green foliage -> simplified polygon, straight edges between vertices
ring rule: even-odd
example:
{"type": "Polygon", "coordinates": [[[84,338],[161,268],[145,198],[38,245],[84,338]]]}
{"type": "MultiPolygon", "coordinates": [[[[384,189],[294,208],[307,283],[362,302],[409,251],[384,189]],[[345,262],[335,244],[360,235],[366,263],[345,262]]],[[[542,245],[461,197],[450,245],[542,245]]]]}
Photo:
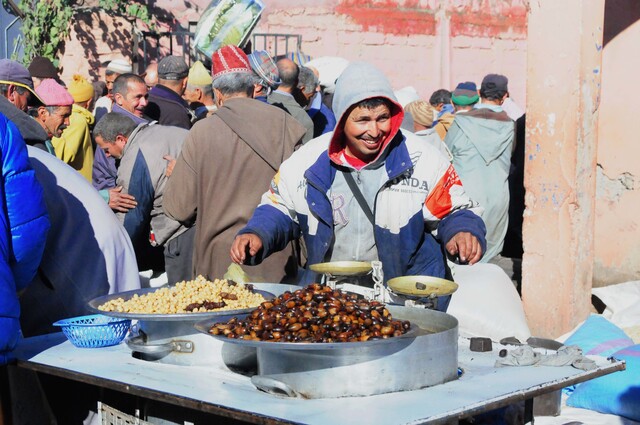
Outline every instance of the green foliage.
{"type": "Polygon", "coordinates": [[[28,63],[33,56],[40,55],[50,58],[57,67],[57,61],[55,55],[60,45],[69,32],[70,27],[69,25],[73,12],[71,5],[71,0],[24,0],[19,4],[20,10],[25,14],[22,23],[22,28],[24,39],[24,61],[28,63]]]}
{"type": "MultiPolygon", "coordinates": [[[[18,8],[25,14],[22,23],[22,30],[24,38],[24,50],[23,63],[29,63],[34,56],[43,56],[51,59],[55,66],[58,66],[57,54],[65,39],[69,34],[71,26],[71,19],[78,8],[75,0],[22,0],[18,8]]],[[[140,20],[146,24],[151,26],[151,18],[147,6],[143,4],[119,0],[98,0],[99,7],[113,15],[122,16],[133,21],[140,20]]]]}

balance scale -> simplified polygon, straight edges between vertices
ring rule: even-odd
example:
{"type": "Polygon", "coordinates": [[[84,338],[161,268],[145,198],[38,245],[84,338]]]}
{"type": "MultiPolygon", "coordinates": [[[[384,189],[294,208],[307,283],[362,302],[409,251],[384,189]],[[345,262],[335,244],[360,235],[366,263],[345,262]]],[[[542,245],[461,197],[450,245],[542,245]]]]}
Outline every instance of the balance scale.
{"type": "Polygon", "coordinates": [[[322,275],[321,283],[335,289],[339,289],[346,292],[358,294],[369,300],[411,307],[436,309],[439,297],[449,295],[455,292],[459,286],[455,283],[445,279],[429,276],[402,276],[391,279],[384,284],[382,262],[378,261],[367,262],[357,261],[335,261],[337,262],[318,263],[310,266],[311,270],[322,275]],[[372,287],[363,286],[352,283],[360,276],[370,275],[374,283],[372,287]]]}

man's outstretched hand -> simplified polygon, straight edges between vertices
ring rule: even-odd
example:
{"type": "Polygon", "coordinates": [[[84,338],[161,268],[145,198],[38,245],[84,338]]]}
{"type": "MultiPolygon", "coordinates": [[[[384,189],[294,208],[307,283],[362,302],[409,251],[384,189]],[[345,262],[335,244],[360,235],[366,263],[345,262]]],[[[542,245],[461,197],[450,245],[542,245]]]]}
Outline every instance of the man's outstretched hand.
{"type": "Polygon", "coordinates": [[[230,255],[233,262],[239,264],[243,264],[246,259],[247,248],[251,257],[255,256],[263,246],[261,238],[254,234],[248,233],[246,234],[239,235],[235,238],[230,251],[230,255]]]}
{"type": "Polygon", "coordinates": [[[481,258],[483,254],[481,245],[477,238],[469,232],[459,232],[450,239],[445,246],[448,253],[454,257],[457,253],[460,263],[465,263],[471,265],[477,263],[481,258]]]}

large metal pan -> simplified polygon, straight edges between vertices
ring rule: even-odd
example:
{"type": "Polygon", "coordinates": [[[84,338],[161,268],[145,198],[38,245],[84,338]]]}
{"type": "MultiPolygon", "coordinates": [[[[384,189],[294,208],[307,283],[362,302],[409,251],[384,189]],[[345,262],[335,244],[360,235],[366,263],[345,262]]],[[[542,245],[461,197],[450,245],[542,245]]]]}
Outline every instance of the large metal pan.
{"type": "Polygon", "coordinates": [[[457,378],[457,353],[458,323],[456,318],[448,314],[426,309],[386,305],[394,319],[411,321],[413,331],[403,336],[373,341],[346,343],[289,343],[254,341],[247,341],[208,334],[210,327],[216,323],[227,321],[230,317],[221,316],[197,323],[194,328],[224,343],[248,350],[256,349],[258,374],[252,377],[252,382],[257,388],[275,394],[306,398],[325,398],[369,395],[418,389],[450,381],[457,378]]]}

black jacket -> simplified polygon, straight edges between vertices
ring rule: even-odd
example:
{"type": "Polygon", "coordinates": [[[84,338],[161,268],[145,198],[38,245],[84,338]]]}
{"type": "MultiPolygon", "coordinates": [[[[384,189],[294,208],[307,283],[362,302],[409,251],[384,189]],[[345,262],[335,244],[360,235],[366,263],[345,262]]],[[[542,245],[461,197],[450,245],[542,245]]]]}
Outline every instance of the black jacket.
{"type": "Polygon", "coordinates": [[[191,115],[188,109],[188,104],[174,91],[164,86],[158,84],[150,90],[149,95],[148,104],[145,109],[144,114],[152,120],[158,121],[159,124],[164,125],[176,126],[187,129],[191,129],[191,115]]]}

